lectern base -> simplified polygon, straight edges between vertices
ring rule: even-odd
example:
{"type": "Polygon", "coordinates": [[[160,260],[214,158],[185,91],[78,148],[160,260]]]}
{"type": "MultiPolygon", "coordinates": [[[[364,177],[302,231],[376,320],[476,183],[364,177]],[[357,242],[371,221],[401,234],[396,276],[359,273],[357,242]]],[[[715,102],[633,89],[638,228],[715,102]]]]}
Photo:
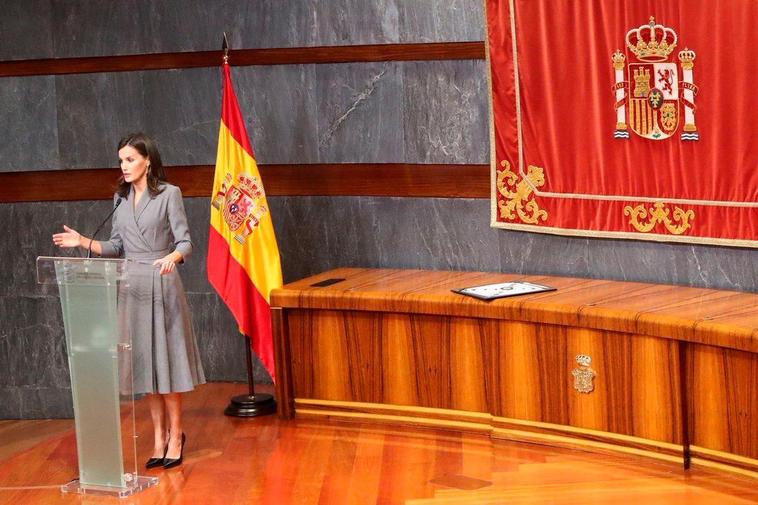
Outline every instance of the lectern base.
{"type": "Polygon", "coordinates": [[[80,483],[79,479],[75,479],[61,487],[61,493],[97,495],[106,495],[121,498],[127,497],[133,495],[150,487],[157,485],[159,481],[158,477],[140,476],[136,476],[124,487],[100,486],[80,483]]]}
{"type": "Polygon", "coordinates": [[[232,398],[230,403],[223,413],[228,416],[241,417],[252,417],[272,414],[276,412],[276,404],[272,395],[264,393],[257,393],[253,395],[239,395],[232,398]]]}

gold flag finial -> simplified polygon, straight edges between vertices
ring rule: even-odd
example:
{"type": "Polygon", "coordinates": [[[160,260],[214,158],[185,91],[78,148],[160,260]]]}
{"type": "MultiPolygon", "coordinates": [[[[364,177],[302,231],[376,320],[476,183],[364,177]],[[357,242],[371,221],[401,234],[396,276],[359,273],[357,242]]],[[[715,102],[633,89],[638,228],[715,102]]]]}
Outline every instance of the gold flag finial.
{"type": "Polygon", "coordinates": [[[223,34],[223,40],[222,44],[223,56],[223,62],[224,64],[228,64],[229,58],[229,46],[226,33],[224,31],[223,34]]]}

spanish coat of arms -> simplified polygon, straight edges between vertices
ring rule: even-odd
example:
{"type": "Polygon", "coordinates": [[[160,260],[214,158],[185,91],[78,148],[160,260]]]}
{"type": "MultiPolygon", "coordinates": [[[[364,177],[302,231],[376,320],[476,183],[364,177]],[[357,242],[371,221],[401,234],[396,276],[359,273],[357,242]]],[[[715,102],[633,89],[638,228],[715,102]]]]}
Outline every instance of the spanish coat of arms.
{"type": "Polygon", "coordinates": [[[698,92],[693,80],[695,52],[686,48],[678,53],[678,63],[672,54],[679,40],[674,29],[656,23],[652,16],[648,24],[629,30],[626,35],[626,46],[637,61],[627,63],[625,54],[618,50],[611,56],[615,74],[614,88],[616,100],[616,123],[615,138],[629,139],[629,129],[641,137],[652,140],[664,140],[676,134],[681,123],[684,123],[681,140],[692,141],[700,139],[695,122],[695,96],[698,92]]]}
{"type": "Polygon", "coordinates": [[[222,212],[223,219],[233,234],[236,241],[243,244],[248,235],[252,233],[258,225],[262,217],[268,210],[264,202],[265,196],[261,182],[257,177],[241,174],[237,177],[237,181],[233,181],[233,176],[227,173],[220,189],[213,198],[212,206],[222,212]]]}

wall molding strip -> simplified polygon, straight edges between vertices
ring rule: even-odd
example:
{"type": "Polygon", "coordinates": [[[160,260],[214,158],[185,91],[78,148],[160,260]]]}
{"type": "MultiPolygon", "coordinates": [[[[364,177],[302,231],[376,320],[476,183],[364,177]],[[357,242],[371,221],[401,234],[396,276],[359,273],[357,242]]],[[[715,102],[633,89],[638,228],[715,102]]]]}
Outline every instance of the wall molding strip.
{"type": "MultiPolygon", "coordinates": [[[[485,59],[485,46],[483,41],[465,42],[386,44],[250,49],[230,50],[230,63],[235,66],[301,64],[340,63],[390,61],[461,60],[485,59]]],[[[91,57],[39,59],[0,62],[0,77],[10,77],[132,71],[212,67],[220,66],[222,62],[222,51],[212,51],[182,52],[91,57]]]]}
{"type": "MultiPolygon", "coordinates": [[[[490,198],[489,164],[349,164],[263,164],[259,166],[268,196],[377,196],[400,197],[478,198],[490,198]]],[[[115,168],[93,168],[0,173],[0,203],[23,202],[100,200],[111,199],[120,172],[115,168]]],[[[185,197],[209,197],[215,168],[214,165],[166,166],[169,181],[181,188],[185,197]]]]}

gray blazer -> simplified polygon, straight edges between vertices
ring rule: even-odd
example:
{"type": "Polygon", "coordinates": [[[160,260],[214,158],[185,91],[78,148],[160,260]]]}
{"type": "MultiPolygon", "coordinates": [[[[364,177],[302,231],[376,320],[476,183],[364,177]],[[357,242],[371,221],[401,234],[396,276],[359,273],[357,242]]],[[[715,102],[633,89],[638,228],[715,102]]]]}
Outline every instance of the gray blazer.
{"type": "MultiPolygon", "coordinates": [[[[112,231],[110,240],[101,242],[103,257],[122,257],[145,260],[154,260],[162,257],[174,250],[179,251],[185,259],[192,253],[192,244],[180,189],[176,186],[165,183],[160,194],[153,196],[146,190],[135,209],[133,205],[135,189],[131,188],[128,197],[124,199],[114,214],[112,222],[112,231]]],[[[114,194],[114,204],[120,197],[114,194]]]]}

